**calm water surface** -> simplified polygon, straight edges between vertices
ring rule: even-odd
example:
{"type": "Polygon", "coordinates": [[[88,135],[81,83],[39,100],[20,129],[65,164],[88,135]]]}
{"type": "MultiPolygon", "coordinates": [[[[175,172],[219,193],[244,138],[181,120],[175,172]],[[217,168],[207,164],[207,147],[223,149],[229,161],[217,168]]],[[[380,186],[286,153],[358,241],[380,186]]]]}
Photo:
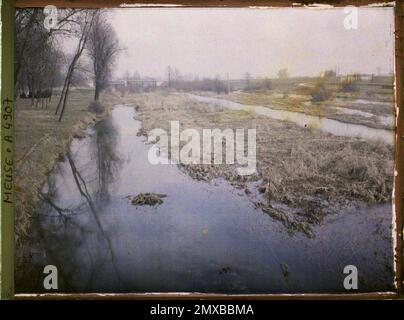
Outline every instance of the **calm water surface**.
{"type": "MultiPolygon", "coordinates": [[[[370,207],[327,217],[322,225],[315,227],[316,238],[310,239],[302,234],[290,234],[283,225],[254,207],[245,194],[221,180],[211,183],[195,181],[173,165],[151,165],[146,157],[150,146],[145,143],[145,137],[136,136],[141,124],[134,118],[134,108],[126,106],[117,106],[108,119],[97,124],[90,130],[87,138],[72,141],[70,156],[56,166],[43,190],[42,211],[32,231],[31,263],[42,270],[45,265],[52,264],[58,267],[60,292],[175,292],[268,293],[295,292],[343,292],[343,266],[354,264],[359,270],[359,291],[386,290],[391,289],[393,280],[392,268],[391,217],[391,205],[385,205],[370,207]],[[167,195],[162,205],[154,207],[144,206],[134,207],[127,198],[142,192],[155,192],[167,195]]],[[[17,285],[18,292],[43,291],[41,279],[32,274],[28,266],[21,266],[28,275],[22,284],[17,285]]]]}
{"type": "MultiPolygon", "coordinates": [[[[224,99],[196,95],[194,94],[188,94],[186,95],[198,101],[217,105],[234,110],[254,110],[256,114],[266,116],[276,120],[289,121],[293,122],[303,127],[312,126],[324,132],[330,133],[337,136],[357,137],[370,140],[379,140],[389,144],[393,144],[394,132],[391,130],[372,128],[364,125],[348,123],[323,117],[310,115],[304,113],[273,109],[267,107],[256,105],[248,105],[235,102],[224,99]]],[[[392,125],[393,118],[380,117],[379,119],[383,124],[392,125]]]]}

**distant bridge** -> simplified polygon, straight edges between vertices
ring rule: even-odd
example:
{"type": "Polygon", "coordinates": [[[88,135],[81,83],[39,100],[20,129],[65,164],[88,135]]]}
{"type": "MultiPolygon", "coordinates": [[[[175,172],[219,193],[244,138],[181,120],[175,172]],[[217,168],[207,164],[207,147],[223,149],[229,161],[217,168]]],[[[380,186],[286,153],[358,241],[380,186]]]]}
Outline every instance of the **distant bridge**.
{"type": "Polygon", "coordinates": [[[116,89],[125,87],[130,88],[136,89],[155,88],[157,87],[157,80],[153,79],[144,79],[140,80],[118,80],[110,81],[109,84],[116,89]]]}

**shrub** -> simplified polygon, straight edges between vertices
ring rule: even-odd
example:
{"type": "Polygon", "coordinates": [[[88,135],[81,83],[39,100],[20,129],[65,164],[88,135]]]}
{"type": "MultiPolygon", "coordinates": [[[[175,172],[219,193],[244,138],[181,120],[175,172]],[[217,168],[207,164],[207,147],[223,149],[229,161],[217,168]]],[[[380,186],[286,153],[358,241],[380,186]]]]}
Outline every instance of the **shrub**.
{"type": "Polygon", "coordinates": [[[354,77],[350,77],[342,81],[340,87],[340,91],[346,93],[359,91],[359,87],[357,85],[354,77]]]}
{"type": "Polygon", "coordinates": [[[92,101],[89,106],[89,111],[94,113],[99,114],[103,113],[105,110],[104,106],[98,101],[92,101]]]}
{"type": "Polygon", "coordinates": [[[310,94],[313,102],[317,102],[324,101],[330,98],[331,96],[331,92],[326,88],[325,84],[324,79],[319,79],[311,90],[310,94]]]}
{"type": "Polygon", "coordinates": [[[243,90],[243,91],[247,92],[251,91],[270,90],[272,89],[272,84],[270,79],[263,79],[265,80],[260,80],[252,81],[247,84],[243,90]]]}

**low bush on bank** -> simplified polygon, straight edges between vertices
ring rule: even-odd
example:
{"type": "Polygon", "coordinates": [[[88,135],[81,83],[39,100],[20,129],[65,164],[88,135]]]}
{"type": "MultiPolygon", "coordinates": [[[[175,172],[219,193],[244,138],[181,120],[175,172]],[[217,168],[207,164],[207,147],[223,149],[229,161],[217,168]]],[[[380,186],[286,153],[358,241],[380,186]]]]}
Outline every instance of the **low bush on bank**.
{"type": "Polygon", "coordinates": [[[324,79],[319,79],[311,90],[310,93],[313,102],[319,102],[327,100],[330,98],[331,98],[331,91],[326,88],[324,79]]]}
{"type": "Polygon", "coordinates": [[[254,81],[248,82],[245,86],[243,90],[245,92],[249,92],[265,90],[271,90],[272,88],[272,84],[270,79],[265,79],[261,81],[254,81]]]}
{"type": "Polygon", "coordinates": [[[348,78],[350,79],[343,80],[340,85],[340,91],[345,93],[358,92],[359,90],[359,88],[357,84],[356,84],[354,79],[352,79],[348,78]]]}
{"type": "Polygon", "coordinates": [[[97,114],[101,114],[104,113],[105,109],[105,107],[98,101],[92,101],[89,106],[88,109],[89,111],[97,114]]]}

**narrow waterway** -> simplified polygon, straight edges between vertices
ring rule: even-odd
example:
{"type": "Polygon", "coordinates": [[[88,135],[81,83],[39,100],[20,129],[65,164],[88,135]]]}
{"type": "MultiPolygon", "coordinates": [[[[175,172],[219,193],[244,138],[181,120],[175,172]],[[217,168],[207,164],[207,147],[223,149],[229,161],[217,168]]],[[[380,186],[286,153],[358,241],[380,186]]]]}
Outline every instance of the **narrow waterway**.
{"type": "Polygon", "coordinates": [[[34,224],[30,254],[33,260],[19,269],[30,276],[16,288],[18,292],[43,292],[42,274],[29,274],[33,264],[41,271],[45,265],[55,265],[59,270],[59,292],[195,292],[244,293],[327,292],[346,292],[343,286],[343,270],[346,265],[356,265],[359,273],[359,291],[390,290],[393,283],[393,247],[391,239],[392,205],[382,205],[364,208],[327,217],[321,225],[314,228],[316,237],[311,240],[301,233],[291,234],[282,224],[255,208],[247,196],[224,181],[218,180],[212,183],[195,181],[174,165],[153,165],[148,162],[147,154],[150,146],[145,143],[145,138],[137,135],[141,125],[134,117],[134,108],[127,106],[116,106],[110,117],[91,128],[86,138],[72,142],[70,155],[55,167],[42,191],[41,213],[34,224]],[[128,198],[143,192],[154,192],[168,195],[160,206],[133,206],[128,198]]]}
{"type": "MultiPolygon", "coordinates": [[[[303,127],[311,126],[325,132],[338,136],[357,137],[370,140],[379,140],[392,145],[394,141],[394,132],[391,130],[373,128],[363,125],[347,123],[340,121],[318,116],[309,115],[304,113],[273,109],[267,107],[256,105],[246,105],[224,99],[196,95],[194,94],[188,94],[186,95],[198,101],[217,105],[234,110],[253,110],[256,114],[266,116],[276,120],[289,121],[293,122],[303,127]]],[[[390,121],[390,117],[389,119],[383,119],[384,122],[390,121]]]]}

